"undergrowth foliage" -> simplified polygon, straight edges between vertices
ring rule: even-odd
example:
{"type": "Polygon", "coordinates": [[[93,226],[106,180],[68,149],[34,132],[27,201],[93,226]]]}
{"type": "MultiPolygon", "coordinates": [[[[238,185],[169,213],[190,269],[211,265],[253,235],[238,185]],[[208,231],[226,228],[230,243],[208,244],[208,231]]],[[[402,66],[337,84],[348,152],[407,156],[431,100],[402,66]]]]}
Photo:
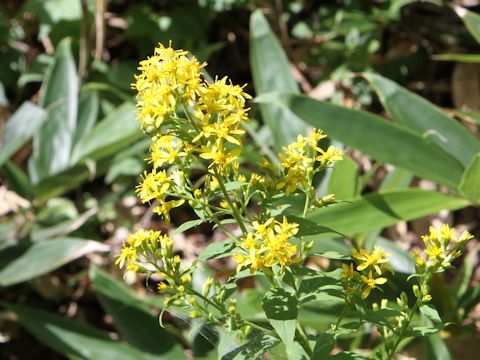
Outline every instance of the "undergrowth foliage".
{"type": "Polygon", "coordinates": [[[390,304],[385,298],[379,305],[367,300],[373,292],[382,291],[382,287],[394,274],[389,265],[389,254],[376,245],[372,250],[354,249],[337,270],[326,272],[311,269],[303,265],[314,243],[305,240],[300,220],[312,209],[336,203],[334,195],[317,196],[313,182],[315,175],[342,159],[342,152],[332,145],[323,150],[318,143],[327,136],[321,130],[313,129],[308,136],[298,135],[295,142],[285,147],[277,157],[264,158],[257,164],[247,163],[242,153],[246,132],[243,125],[249,121],[247,102],[252,97],[244,91],[245,86],[234,85],[226,76],[209,83],[201,72],[206,65],[182,50],[175,50],[160,44],[152,56],[141,62],[134,87],[138,92],[137,110],[142,130],[151,138],[150,157],[151,170],[144,173],[136,190],[142,202],[151,204],[154,212],[169,222],[171,209],[189,205],[200,219],[183,225],[184,230],[203,222],[210,222],[224,231],[229,239],[202,258],[209,259],[231,256],[238,265],[236,272],[225,283],[210,277],[199,288],[192,279],[199,263],[184,265],[180,257],[174,254],[174,240],[159,231],[141,229],[129,236],[116,263],[125,270],[160,277],[158,290],[166,296],[166,309],[178,309],[234,335],[239,347],[228,351],[244,358],[259,356],[282,343],[289,358],[328,358],[337,340],[369,323],[376,325],[381,341],[370,355],[384,359],[391,359],[402,340],[408,337],[433,333],[444,327],[431,303],[429,282],[434,274],[448,269],[453,261],[461,255],[466,243],[473,237],[467,231],[457,237],[447,225],[430,229],[430,234],[424,236],[425,250],[423,255],[416,253],[416,273],[411,276],[413,294],[400,293],[396,303],[390,304]],[[237,311],[238,294],[236,280],[252,275],[265,277],[271,285],[262,302],[265,318],[255,320],[237,311]],[[306,304],[327,297],[343,302],[343,309],[329,329],[321,334],[304,327],[298,320],[298,310],[306,304]],[[284,199],[302,198],[304,211],[294,217],[284,214],[284,199]],[[433,319],[430,323],[422,327],[414,324],[418,310],[433,319]],[[226,224],[236,223],[241,232],[239,237],[226,224]],[[352,323],[342,324],[347,314],[352,323]]]}

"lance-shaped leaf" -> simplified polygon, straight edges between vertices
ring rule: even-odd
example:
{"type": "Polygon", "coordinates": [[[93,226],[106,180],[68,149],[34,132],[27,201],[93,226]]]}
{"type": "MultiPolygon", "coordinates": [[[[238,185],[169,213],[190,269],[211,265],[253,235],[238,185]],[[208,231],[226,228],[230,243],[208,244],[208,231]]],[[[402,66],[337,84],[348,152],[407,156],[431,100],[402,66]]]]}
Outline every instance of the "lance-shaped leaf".
{"type": "Polygon", "coordinates": [[[46,114],[44,110],[32,103],[27,101],[19,108],[7,122],[3,133],[0,138],[0,166],[6,161],[29,140],[42,124],[46,114]]]}
{"type": "MultiPolygon", "coordinates": [[[[270,28],[268,22],[260,10],[256,10],[252,15],[250,21],[250,59],[254,84],[257,95],[274,91],[280,91],[294,93],[299,93],[299,89],[291,71],[289,61],[278,40],[270,28]]],[[[280,107],[275,104],[260,104],[260,110],[263,118],[270,129],[273,136],[274,143],[277,149],[294,141],[298,134],[304,134],[306,129],[306,124],[287,109],[280,107]]]]}
{"type": "Polygon", "coordinates": [[[480,154],[477,154],[473,159],[470,164],[465,171],[465,172],[460,183],[459,190],[461,194],[474,201],[478,204],[480,203],[480,154]]]}
{"type": "Polygon", "coordinates": [[[56,51],[54,60],[47,73],[46,78],[42,86],[41,106],[48,111],[47,118],[40,130],[34,137],[33,155],[30,159],[29,166],[31,179],[35,183],[44,178],[58,173],[68,167],[76,129],[78,97],[78,81],[69,39],[65,39],[59,45],[56,51]]]}
{"type": "Polygon", "coordinates": [[[411,92],[392,81],[377,74],[368,73],[363,75],[371,84],[373,88],[378,95],[383,105],[395,121],[425,137],[429,137],[436,145],[450,154],[466,167],[476,153],[480,152],[480,141],[475,138],[475,136],[456,120],[446,115],[442,110],[418,95],[411,92]]]}
{"type": "Polygon", "coordinates": [[[112,340],[106,333],[90,326],[44,311],[10,304],[6,304],[7,308],[15,313],[20,324],[24,327],[41,342],[69,358],[82,359],[89,360],[93,359],[112,360],[165,360],[172,359],[172,357],[147,353],[133,347],[125,343],[112,340]]]}
{"type": "Polygon", "coordinates": [[[110,247],[95,241],[69,237],[36,243],[25,246],[19,245],[0,250],[0,286],[8,286],[34,278],[47,273],[55,269],[88,253],[98,251],[108,251],[110,247]]]}
{"type": "MultiPolygon", "coordinates": [[[[450,210],[458,209],[469,205],[468,201],[433,191],[411,188],[404,190],[390,191],[383,193],[372,193],[351,201],[336,204],[311,211],[307,216],[307,220],[313,221],[322,226],[342,234],[349,235],[374,229],[390,226],[400,221],[416,219],[445,209],[450,210]]],[[[325,235],[321,234],[307,237],[313,240],[325,238],[325,235]]]]}
{"type": "Polygon", "coordinates": [[[102,306],[107,314],[112,316],[116,328],[128,343],[143,351],[154,354],[162,354],[177,358],[184,358],[183,353],[171,334],[159,325],[157,316],[155,316],[149,311],[148,307],[123,284],[92,264],[89,274],[94,288],[102,306]]]}

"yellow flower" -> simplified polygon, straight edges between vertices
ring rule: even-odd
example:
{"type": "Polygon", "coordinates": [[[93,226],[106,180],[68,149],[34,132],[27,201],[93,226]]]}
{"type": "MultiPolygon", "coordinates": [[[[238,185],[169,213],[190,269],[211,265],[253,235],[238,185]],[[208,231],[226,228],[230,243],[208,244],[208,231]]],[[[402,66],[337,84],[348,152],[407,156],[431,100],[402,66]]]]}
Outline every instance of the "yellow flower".
{"type": "Polygon", "coordinates": [[[154,169],[161,167],[165,164],[172,164],[180,158],[184,157],[188,154],[183,151],[183,142],[176,137],[169,135],[165,135],[157,139],[156,139],[151,148],[151,153],[150,162],[153,163],[154,169]]]}
{"type": "Polygon", "coordinates": [[[139,197],[143,203],[148,202],[153,199],[161,197],[169,188],[171,184],[169,177],[164,170],[162,171],[158,171],[154,169],[152,172],[148,173],[145,170],[143,177],[143,181],[136,188],[139,197]]]}
{"type": "Polygon", "coordinates": [[[342,264],[342,266],[343,270],[341,274],[341,277],[345,279],[350,279],[354,278],[355,274],[355,269],[354,271],[353,263],[348,264],[350,265],[342,264]]]}
{"type": "Polygon", "coordinates": [[[317,146],[316,150],[322,155],[320,155],[315,159],[318,161],[324,166],[327,166],[332,164],[335,162],[343,159],[343,154],[340,150],[333,146],[329,146],[327,150],[325,151],[317,146]]]}
{"type": "Polygon", "coordinates": [[[239,247],[249,254],[240,253],[234,254],[234,260],[239,264],[239,268],[243,266],[249,266],[253,272],[263,268],[270,268],[276,265],[280,265],[280,273],[283,273],[285,267],[299,261],[296,259],[297,251],[297,246],[290,243],[290,239],[298,232],[298,224],[288,222],[285,216],[281,222],[277,221],[272,218],[263,223],[255,221],[251,224],[255,232],[248,232],[239,244],[239,247]]]}
{"type": "Polygon", "coordinates": [[[170,222],[170,214],[171,209],[172,209],[180,206],[186,201],[182,199],[178,200],[166,201],[162,199],[158,199],[159,203],[159,205],[153,209],[153,212],[163,216],[164,220],[168,223],[170,222]]]}
{"type": "Polygon", "coordinates": [[[124,266],[126,262],[129,263],[135,261],[137,258],[137,254],[136,249],[130,246],[128,246],[124,244],[121,253],[118,255],[116,255],[117,257],[115,264],[119,266],[121,270],[124,266]]]}
{"type": "Polygon", "coordinates": [[[387,279],[382,277],[376,278],[375,279],[372,275],[372,271],[370,271],[368,275],[368,277],[363,275],[361,275],[361,279],[362,281],[365,285],[362,291],[361,295],[362,299],[364,299],[368,297],[372,289],[376,288],[378,284],[379,285],[385,284],[387,281],[387,279]]]}
{"type": "Polygon", "coordinates": [[[215,144],[214,146],[204,146],[200,155],[200,157],[207,160],[212,160],[208,168],[216,167],[224,175],[227,171],[227,166],[237,159],[240,154],[240,149],[233,150],[227,153],[222,145],[215,144]]]}
{"type": "Polygon", "coordinates": [[[370,253],[364,249],[357,250],[355,249],[352,250],[352,257],[362,262],[357,266],[357,271],[362,271],[372,266],[379,275],[383,272],[380,265],[384,264],[388,262],[387,256],[390,256],[390,254],[385,254],[383,250],[379,247],[375,246],[372,252],[370,253]]]}

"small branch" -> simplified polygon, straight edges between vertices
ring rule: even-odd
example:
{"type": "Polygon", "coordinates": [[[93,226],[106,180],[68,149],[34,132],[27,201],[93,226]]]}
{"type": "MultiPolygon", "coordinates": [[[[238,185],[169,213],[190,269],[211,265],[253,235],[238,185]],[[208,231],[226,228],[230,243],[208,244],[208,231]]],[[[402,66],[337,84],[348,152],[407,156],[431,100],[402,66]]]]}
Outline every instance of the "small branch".
{"type": "Polygon", "coordinates": [[[80,48],[79,53],[79,57],[78,74],[79,82],[82,83],[85,78],[87,74],[88,59],[89,47],[89,37],[90,35],[88,19],[89,17],[88,5],[87,0],[81,0],[82,14],[81,27],[80,48]]]}
{"type": "Polygon", "coordinates": [[[105,38],[105,18],[106,4],[107,0],[96,0],[95,22],[96,36],[95,43],[94,64],[98,64],[102,59],[103,50],[104,46],[105,38]]]}

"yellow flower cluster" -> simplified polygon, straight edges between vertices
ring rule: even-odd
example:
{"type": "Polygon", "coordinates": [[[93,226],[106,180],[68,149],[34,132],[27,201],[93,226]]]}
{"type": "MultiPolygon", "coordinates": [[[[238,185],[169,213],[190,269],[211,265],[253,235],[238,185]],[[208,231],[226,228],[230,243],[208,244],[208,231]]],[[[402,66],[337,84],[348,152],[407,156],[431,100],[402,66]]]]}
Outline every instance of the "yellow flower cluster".
{"type": "Polygon", "coordinates": [[[188,58],[188,52],[181,50],[175,50],[170,47],[165,47],[161,44],[154,50],[154,55],[145,60],[140,62],[139,70],[142,72],[135,76],[136,82],[132,87],[138,91],[138,99],[137,106],[139,110],[139,114],[142,124],[142,129],[149,134],[155,133],[169,117],[174,116],[178,106],[178,102],[188,105],[193,105],[202,82],[201,78],[200,71],[206,64],[201,64],[194,58],[188,58]]]}
{"type": "Polygon", "coordinates": [[[391,271],[391,270],[388,264],[388,257],[391,254],[386,254],[382,248],[375,246],[373,250],[369,252],[364,249],[357,250],[355,249],[352,250],[352,256],[356,263],[356,268],[355,270],[353,262],[348,265],[342,264],[343,271],[341,275],[343,283],[348,295],[354,295],[358,290],[361,294],[361,298],[363,299],[367,298],[373,289],[377,287],[377,285],[382,285],[386,283],[387,279],[381,276],[385,271],[391,271]]]}
{"type": "MultiPolygon", "coordinates": [[[[270,213],[270,200],[299,190],[307,194],[306,211],[312,206],[321,206],[335,201],[333,197],[315,199],[315,190],[312,184],[314,174],[342,158],[342,152],[331,145],[326,151],[317,145],[326,136],[321,130],[313,130],[309,136],[298,136],[297,141],[285,147],[279,156],[281,164],[265,163],[265,175],[252,173],[248,182],[239,164],[245,131],[242,124],[248,120],[247,100],[252,98],[244,90],[244,86],[234,85],[226,76],[211,83],[207,82],[200,71],[205,66],[186,52],[159,45],[153,56],[141,62],[134,87],[138,92],[138,116],[141,122],[141,128],[153,139],[148,160],[152,167],[151,171],[144,173],[136,191],[143,203],[154,203],[153,211],[169,223],[171,210],[187,203],[202,217],[221,226],[220,222],[226,215],[233,216],[245,235],[239,245],[241,252],[234,257],[240,267],[248,265],[253,271],[269,269],[278,264],[282,270],[294,261],[298,248],[289,241],[296,234],[298,225],[274,220],[270,213]],[[249,201],[262,196],[258,218],[268,220],[261,224],[246,216],[249,201]],[[194,184],[191,172],[193,168],[207,169],[194,184]],[[251,226],[252,232],[247,231],[247,226],[251,226]]],[[[133,249],[127,248],[122,259],[133,249]]]]}
{"type": "Polygon", "coordinates": [[[426,260],[420,256],[418,252],[414,252],[414,254],[417,270],[421,273],[425,272],[428,269],[434,272],[441,269],[445,269],[451,266],[451,262],[460,256],[466,243],[474,237],[469,232],[465,231],[457,238],[454,234],[455,228],[450,228],[448,224],[442,224],[439,229],[437,229],[431,226],[429,229],[429,234],[422,236],[425,247],[424,253],[428,256],[426,260]]]}
{"type": "Polygon", "coordinates": [[[141,229],[135,233],[131,234],[127,240],[123,245],[121,253],[117,257],[116,263],[121,269],[127,264],[127,270],[135,272],[144,272],[152,269],[151,266],[160,266],[157,261],[165,258],[169,258],[172,253],[173,243],[172,239],[166,235],[162,235],[160,231],[145,230],[141,229]]]}
{"type": "Polygon", "coordinates": [[[342,160],[342,152],[333,146],[331,146],[325,151],[318,146],[318,142],[327,136],[320,130],[314,129],[309,137],[305,137],[298,134],[297,141],[283,148],[283,153],[279,154],[281,161],[279,167],[282,171],[279,178],[283,179],[277,183],[277,189],[286,188],[285,192],[287,196],[299,187],[305,190],[309,190],[313,173],[321,169],[314,166],[317,160],[322,167],[331,165],[338,160],[342,160]]]}
{"type": "Polygon", "coordinates": [[[242,252],[234,254],[234,259],[238,264],[239,269],[245,266],[249,266],[252,272],[260,270],[270,273],[273,266],[280,265],[280,275],[286,267],[297,261],[297,246],[292,244],[290,241],[298,232],[298,224],[288,222],[284,216],[282,223],[272,218],[263,223],[254,221],[252,224],[253,231],[246,234],[242,239],[239,246],[242,252]]]}

